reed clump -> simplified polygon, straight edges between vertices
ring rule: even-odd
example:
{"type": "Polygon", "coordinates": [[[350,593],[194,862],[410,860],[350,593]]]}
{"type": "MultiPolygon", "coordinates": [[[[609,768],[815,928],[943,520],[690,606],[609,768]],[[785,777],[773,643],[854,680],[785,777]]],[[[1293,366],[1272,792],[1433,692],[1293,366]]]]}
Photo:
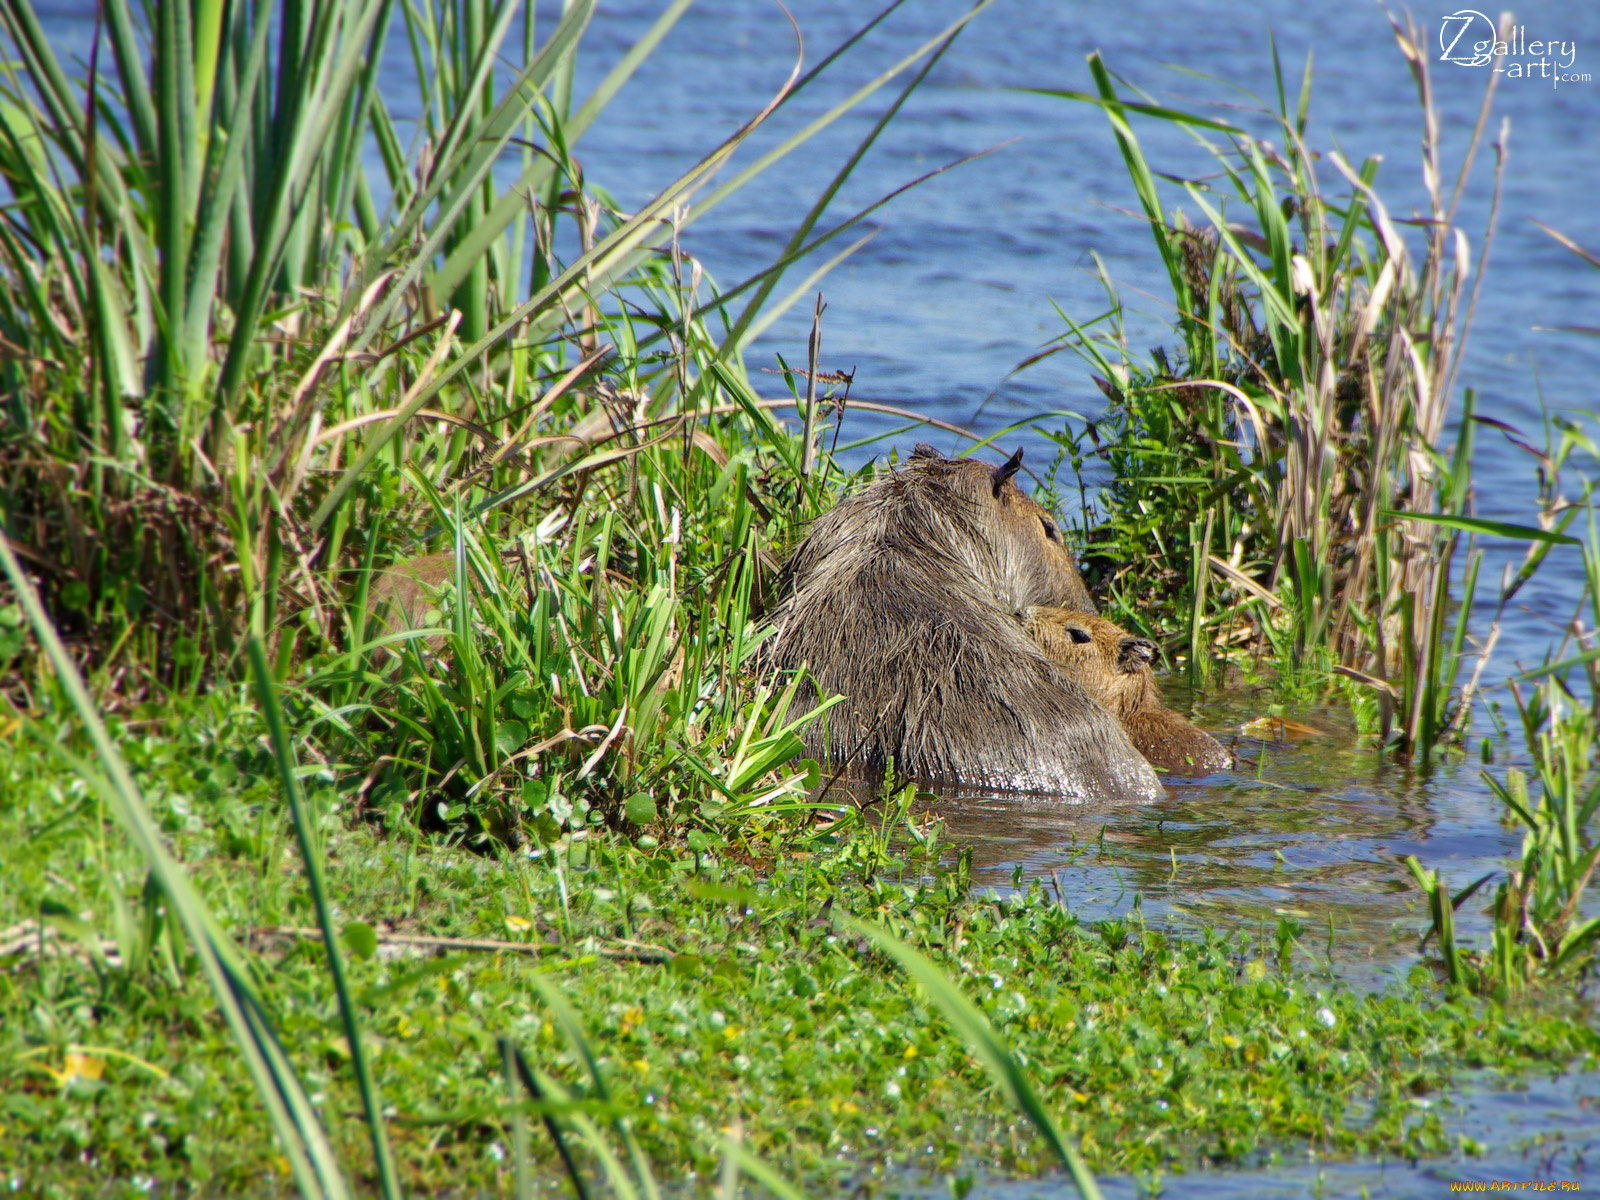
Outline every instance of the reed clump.
{"type": "MultiPolygon", "coordinates": [[[[1290,110],[1279,67],[1277,109],[1264,109],[1277,138],[1262,140],[1210,117],[1120,98],[1104,65],[1091,57],[1096,94],[1060,93],[1106,112],[1171,284],[1178,343],[1141,361],[1128,351],[1115,286],[1100,268],[1113,307],[1098,322],[1072,323],[1061,343],[1087,360],[1110,403],[1104,419],[1055,437],[1081,480],[1096,457],[1110,470],[1098,517],[1085,508],[1085,570],[1128,624],[1177,624],[1192,676],[1204,679],[1208,663],[1246,650],[1290,680],[1340,676],[1377,733],[1403,756],[1423,762],[1463,736],[1507,607],[1553,552],[1582,555],[1584,583],[1564,640],[1544,666],[1511,681],[1521,748],[1529,760],[1483,776],[1524,840],[1514,864],[1453,892],[1439,872],[1408,863],[1430,909],[1427,933],[1447,983],[1506,999],[1532,985],[1593,974],[1600,923],[1585,910],[1600,854],[1594,748],[1600,590],[1592,476],[1595,439],[1585,420],[1548,417],[1541,451],[1527,432],[1475,413],[1472,389],[1458,387],[1464,348],[1492,245],[1508,133],[1500,124],[1487,223],[1475,244],[1456,219],[1492,115],[1493,78],[1451,184],[1447,184],[1427,60],[1417,28],[1409,22],[1394,33],[1418,89],[1426,208],[1406,221],[1392,215],[1377,190],[1377,159],[1356,168],[1335,153],[1317,155],[1304,142],[1312,76],[1309,59],[1296,106],[1290,110]],[[1472,483],[1473,442],[1483,428],[1499,432],[1538,469],[1538,504],[1527,524],[1478,517],[1472,483]],[[1203,225],[1166,206],[1132,130],[1134,115],[1174,123],[1193,134],[1226,184],[1181,183],[1203,225]],[[1489,628],[1468,634],[1482,557],[1477,538],[1523,541],[1523,560],[1504,569],[1489,628]],[[1496,878],[1489,949],[1458,946],[1454,912],[1496,878]],[[1332,196],[1324,184],[1331,164],[1341,191],[1332,196]]],[[[1546,231],[1592,265],[1600,260],[1559,233],[1546,231]]]]}
{"type": "Polygon", "coordinates": [[[1272,135],[1259,138],[1228,122],[1121,96],[1097,55],[1089,59],[1096,93],[1055,93],[1099,106],[1108,117],[1170,283],[1177,343],[1142,360],[1128,350],[1115,286],[1101,269],[1113,306],[1096,322],[1073,323],[1061,342],[1087,360],[1110,403],[1104,419],[1058,437],[1075,468],[1102,459],[1108,474],[1099,518],[1086,514],[1086,562],[1123,618],[1179,624],[1191,671],[1200,676],[1216,655],[1252,645],[1285,672],[1338,670],[1365,691],[1384,739],[1423,761],[1462,726],[1473,689],[1460,686],[1469,648],[1465,618],[1477,584],[1476,535],[1548,538],[1545,530],[1478,521],[1472,493],[1473,395],[1458,386],[1463,353],[1493,240],[1508,133],[1503,122],[1495,140],[1488,224],[1473,238],[1458,215],[1489,126],[1494,87],[1490,81],[1471,137],[1449,177],[1421,32],[1396,24],[1395,39],[1417,86],[1426,208],[1408,220],[1392,215],[1377,187],[1378,158],[1354,165],[1335,152],[1319,153],[1305,142],[1313,72],[1309,58],[1293,108],[1274,52],[1278,104],[1260,112],[1272,135]],[[1177,207],[1166,200],[1132,130],[1136,116],[1176,125],[1196,138],[1219,182],[1182,181],[1177,207]]]}
{"type": "MultiPolygon", "coordinates": [[[[1508,680],[1516,728],[1506,729],[1497,703],[1490,711],[1506,765],[1503,770],[1485,769],[1481,775],[1502,805],[1505,823],[1522,834],[1519,851],[1503,872],[1490,872],[1455,893],[1442,875],[1410,860],[1411,871],[1429,906],[1423,944],[1436,946],[1436,966],[1448,984],[1507,1001],[1532,988],[1593,978],[1600,959],[1600,917],[1594,916],[1591,890],[1600,860],[1600,649],[1600,526],[1594,509],[1600,460],[1592,417],[1548,414],[1539,451],[1538,529],[1549,541],[1535,541],[1519,569],[1507,567],[1504,591],[1513,592],[1531,575],[1554,540],[1575,545],[1581,560],[1581,587],[1559,641],[1547,651],[1543,663],[1508,680]],[[1492,881],[1496,885],[1489,908],[1493,923],[1488,947],[1460,946],[1455,929],[1454,912],[1492,881]]],[[[1500,423],[1507,439],[1533,449],[1527,432],[1500,423]]],[[[1561,234],[1548,232],[1598,269],[1600,261],[1561,234]]],[[[1484,738],[1481,755],[1488,765],[1498,756],[1493,740],[1484,738]]]]}
{"type": "MultiPolygon", "coordinates": [[[[686,2],[672,3],[588,96],[573,95],[573,64],[594,0],[569,4],[547,29],[517,2],[404,5],[358,0],[309,7],[286,0],[233,5],[197,0],[140,10],[120,0],[106,4],[85,64],[61,62],[30,0],[4,0],[0,29],[8,47],[7,118],[0,130],[0,177],[11,201],[0,237],[0,386],[7,398],[0,438],[0,517],[57,619],[96,665],[115,655],[122,691],[188,685],[236,670],[246,633],[262,629],[283,665],[344,645],[338,599],[349,575],[409,551],[380,531],[431,526],[437,518],[408,473],[419,472],[499,542],[547,517],[543,499],[610,471],[624,476],[630,513],[667,512],[629,462],[649,444],[727,461],[762,443],[773,423],[746,410],[742,348],[795,297],[772,299],[787,270],[865,218],[821,219],[853,158],[774,263],[751,278],[713,289],[681,239],[745,184],[897,76],[909,91],[973,14],[963,17],[740,170],[724,169],[746,138],[876,26],[874,19],[814,69],[779,82],[768,105],[635,212],[621,212],[587,184],[577,152],[583,135],[682,16],[686,2]],[[384,48],[403,27],[413,59],[418,118],[410,140],[377,78],[384,48]]],[[[755,448],[735,467],[761,479],[771,459],[755,448]]]]}

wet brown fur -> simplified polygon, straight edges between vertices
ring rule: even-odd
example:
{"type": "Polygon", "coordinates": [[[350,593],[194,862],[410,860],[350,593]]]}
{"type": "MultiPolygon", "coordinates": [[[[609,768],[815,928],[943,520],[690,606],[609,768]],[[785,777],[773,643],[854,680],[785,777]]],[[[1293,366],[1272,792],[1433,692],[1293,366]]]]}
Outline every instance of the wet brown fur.
{"type": "Polygon", "coordinates": [[[1220,743],[1165,706],[1151,667],[1159,651],[1154,642],[1131,635],[1112,622],[1095,614],[1054,607],[1031,607],[1023,610],[1023,629],[1046,654],[1120,720],[1135,745],[1153,765],[1179,774],[1198,775],[1232,768],[1232,756],[1220,743]]]}
{"type": "Polygon", "coordinates": [[[1048,512],[1010,482],[1021,456],[1000,468],[972,460],[948,460],[921,445],[906,465],[847,497],[817,519],[778,577],[767,663],[785,671],[808,665],[811,674],[796,701],[813,705],[819,692],[847,698],[808,730],[807,749],[859,778],[876,779],[892,760],[899,774],[938,784],[954,783],[1055,793],[1079,801],[1149,800],[1164,794],[1158,779],[1111,715],[1048,661],[1011,616],[1031,604],[1089,604],[1089,597],[1048,512]]]}

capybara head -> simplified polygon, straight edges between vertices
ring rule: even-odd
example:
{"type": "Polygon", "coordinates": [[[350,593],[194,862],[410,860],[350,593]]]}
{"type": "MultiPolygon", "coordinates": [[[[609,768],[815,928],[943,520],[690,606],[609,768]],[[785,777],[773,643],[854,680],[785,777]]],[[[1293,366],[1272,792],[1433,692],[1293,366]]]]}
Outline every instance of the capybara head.
{"type": "Polygon", "coordinates": [[[776,631],[765,651],[767,665],[783,670],[808,668],[796,704],[838,695],[846,701],[807,729],[807,748],[838,768],[871,778],[892,762],[899,774],[935,781],[1050,792],[1084,801],[1147,800],[1163,795],[1160,783],[1111,714],[1049,662],[1009,615],[1030,604],[1089,604],[1089,598],[1048,511],[1021,493],[1013,481],[1021,455],[998,467],[972,460],[947,460],[921,445],[901,468],[846,496],[816,520],[777,578],[777,600],[769,614],[776,631]]]}
{"type": "MultiPolygon", "coordinates": [[[[1026,604],[1054,604],[1095,611],[1074,560],[1064,546],[1058,523],[1048,509],[1021,491],[1013,481],[1023,461],[1020,449],[998,468],[972,459],[945,459],[926,443],[917,445],[900,476],[923,476],[918,482],[936,482],[963,503],[964,512],[949,514],[959,524],[971,524],[982,541],[987,542],[997,571],[995,585],[1002,606],[1019,596],[1052,596],[1051,600],[1031,599],[1026,604]]],[[[945,538],[958,540],[964,531],[950,529],[945,538]]]]}
{"type": "Polygon", "coordinates": [[[946,459],[928,444],[918,444],[902,470],[887,478],[898,493],[898,504],[879,507],[883,515],[895,515],[914,552],[966,563],[973,578],[992,584],[1000,605],[1054,604],[1094,612],[1094,607],[1051,512],[1019,489],[1013,479],[1021,467],[1021,449],[999,467],[973,459],[946,459]]]}
{"type": "Polygon", "coordinates": [[[1060,608],[1035,606],[1023,610],[1024,629],[1037,645],[1119,719],[1140,711],[1161,707],[1161,696],[1154,678],[1153,666],[1159,649],[1151,640],[1130,635],[1112,622],[1097,615],[1060,608]]]}
{"type": "Polygon", "coordinates": [[[1049,607],[1030,607],[1022,612],[1024,631],[1049,657],[1119,719],[1141,753],[1154,765],[1182,774],[1203,774],[1232,767],[1232,756],[1222,745],[1163,704],[1152,666],[1159,652],[1155,642],[1130,634],[1112,622],[1097,615],[1049,607]]]}

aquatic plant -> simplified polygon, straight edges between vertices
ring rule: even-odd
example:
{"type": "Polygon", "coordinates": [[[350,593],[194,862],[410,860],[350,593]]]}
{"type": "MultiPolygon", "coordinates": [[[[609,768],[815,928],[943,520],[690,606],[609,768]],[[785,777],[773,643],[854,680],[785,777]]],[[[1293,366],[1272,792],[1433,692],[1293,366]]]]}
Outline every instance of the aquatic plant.
{"type": "MultiPolygon", "coordinates": [[[[1534,450],[1524,432],[1497,422],[1510,441],[1528,448],[1540,464],[1539,535],[1516,570],[1508,564],[1501,594],[1515,595],[1553,546],[1581,555],[1583,584],[1561,641],[1547,650],[1545,664],[1511,678],[1508,684],[1527,758],[1507,765],[1502,774],[1485,769],[1482,776],[1504,807],[1506,821],[1523,833],[1519,854],[1503,873],[1490,873],[1452,896],[1442,878],[1411,861],[1411,870],[1430,902],[1430,925],[1424,939],[1436,942],[1448,982],[1506,998],[1538,982],[1592,975],[1600,958],[1600,920],[1587,902],[1600,858],[1600,764],[1596,757],[1596,737],[1600,730],[1600,650],[1594,642],[1600,625],[1600,526],[1594,513],[1600,449],[1591,420],[1551,414],[1546,419],[1543,450],[1534,450]],[[1498,875],[1499,879],[1490,908],[1494,922],[1489,949],[1458,947],[1454,934],[1453,911],[1498,875]],[[1569,495],[1563,481],[1577,476],[1576,494],[1569,495]],[[1576,524],[1583,538],[1568,533],[1576,524]]],[[[1485,760],[1493,756],[1492,743],[1484,740],[1485,760]]]]}
{"type": "Polygon", "coordinates": [[[1111,404],[1103,420],[1056,435],[1079,473],[1091,458],[1103,458],[1110,475],[1096,517],[1086,513],[1086,565],[1113,564],[1104,581],[1115,613],[1152,626],[1162,617],[1181,626],[1191,671],[1202,674],[1214,654],[1251,643],[1283,673],[1340,671],[1376,699],[1382,736],[1423,761],[1462,725],[1471,689],[1459,687],[1468,649],[1465,619],[1478,581],[1474,534],[1542,537],[1541,531],[1477,521],[1472,515],[1473,393],[1457,390],[1464,348],[1492,246],[1507,129],[1492,143],[1496,162],[1488,221],[1474,248],[1456,216],[1485,136],[1495,88],[1491,78],[1452,185],[1447,179],[1428,64],[1417,27],[1393,29],[1418,93],[1426,201],[1420,247],[1408,242],[1377,188],[1378,158],[1355,166],[1336,152],[1317,153],[1305,141],[1313,74],[1309,56],[1293,108],[1274,46],[1277,105],[1259,109],[1275,136],[1263,139],[1232,123],[1120,94],[1097,54],[1088,61],[1095,92],[1049,92],[1102,108],[1108,119],[1170,283],[1178,345],[1142,360],[1128,351],[1115,284],[1100,266],[1112,306],[1096,321],[1074,322],[1048,353],[1071,347],[1090,365],[1111,404]],[[1192,135],[1222,181],[1181,180],[1177,208],[1166,202],[1132,128],[1135,117],[1170,123],[1192,135]]]}

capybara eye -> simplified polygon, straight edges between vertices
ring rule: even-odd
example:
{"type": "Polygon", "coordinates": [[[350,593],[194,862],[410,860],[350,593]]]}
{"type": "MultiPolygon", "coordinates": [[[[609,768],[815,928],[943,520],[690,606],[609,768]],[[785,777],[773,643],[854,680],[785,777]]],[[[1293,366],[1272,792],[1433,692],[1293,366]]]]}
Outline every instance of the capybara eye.
{"type": "Polygon", "coordinates": [[[1045,535],[1048,540],[1059,543],[1061,539],[1058,527],[1048,518],[1040,517],[1045,535]]]}
{"type": "Polygon", "coordinates": [[[1069,636],[1074,643],[1085,644],[1092,642],[1093,639],[1091,633],[1080,626],[1068,626],[1067,629],[1069,636]]]}

